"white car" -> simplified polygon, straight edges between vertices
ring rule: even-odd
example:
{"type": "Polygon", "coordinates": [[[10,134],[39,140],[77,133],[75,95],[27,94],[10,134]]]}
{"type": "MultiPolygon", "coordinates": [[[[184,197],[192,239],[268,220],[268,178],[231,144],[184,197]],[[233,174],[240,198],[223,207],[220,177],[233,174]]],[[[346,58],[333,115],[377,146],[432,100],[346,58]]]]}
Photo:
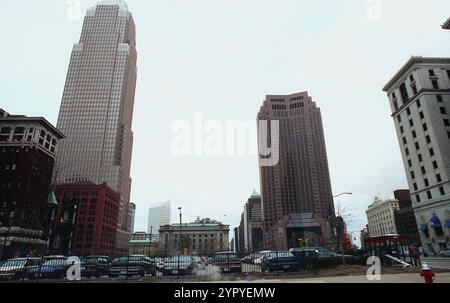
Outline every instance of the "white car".
{"type": "Polygon", "coordinates": [[[450,250],[445,250],[447,251],[441,251],[440,254],[442,257],[450,257],[450,250]]]}

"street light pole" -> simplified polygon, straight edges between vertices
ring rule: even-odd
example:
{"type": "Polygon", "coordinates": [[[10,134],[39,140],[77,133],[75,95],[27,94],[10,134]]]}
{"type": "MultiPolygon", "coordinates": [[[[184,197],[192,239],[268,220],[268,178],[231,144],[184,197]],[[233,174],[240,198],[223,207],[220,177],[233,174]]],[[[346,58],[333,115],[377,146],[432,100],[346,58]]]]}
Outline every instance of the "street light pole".
{"type": "Polygon", "coordinates": [[[182,240],[182,207],[180,207],[178,208],[179,212],[180,228],[180,234],[179,238],[180,244],[179,243],[180,247],[180,254],[181,254],[183,249],[182,245],[183,247],[182,240]]]}
{"type": "Polygon", "coordinates": [[[335,198],[339,197],[343,195],[353,195],[353,193],[349,192],[344,192],[342,193],[341,193],[337,195],[333,196],[333,198],[335,198]]]}
{"type": "Polygon", "coordinates": [[[153,226],[151,226],[150,229],[150,243],[149,252],[150,256],[149,256],[150,258],[152,254],[151,253],[152,248],[153,232],[153,226]]]}

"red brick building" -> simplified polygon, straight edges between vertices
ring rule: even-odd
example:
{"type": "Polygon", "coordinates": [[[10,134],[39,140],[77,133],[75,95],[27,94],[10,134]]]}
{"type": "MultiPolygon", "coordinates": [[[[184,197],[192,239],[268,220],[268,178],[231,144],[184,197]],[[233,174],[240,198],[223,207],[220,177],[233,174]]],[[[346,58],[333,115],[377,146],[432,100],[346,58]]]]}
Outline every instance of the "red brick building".
{"type": "Polygon", "coordinates": [[[48,203],[48,198],[51,191],[52,176],[58,144],[65,136],[44,118],[9,115],[0,109],[0,260],[10,258],[45,254],[47,249],[48,231],[50,222],[49,213],[51,209],[48,203]]]}
{"type": "Polygon", "coordinates": [[[77,256],[102,255],[114,256],[116,252],[116,238],[119,219],[120,198],[120,194],[116,193],[105,184],[100,185],[90,184],[68,184],[56,186],[55,192],[59,207],[58,215],[60,224],[55,231],[55,244],[59,243],[60,252],[77,256]]]}

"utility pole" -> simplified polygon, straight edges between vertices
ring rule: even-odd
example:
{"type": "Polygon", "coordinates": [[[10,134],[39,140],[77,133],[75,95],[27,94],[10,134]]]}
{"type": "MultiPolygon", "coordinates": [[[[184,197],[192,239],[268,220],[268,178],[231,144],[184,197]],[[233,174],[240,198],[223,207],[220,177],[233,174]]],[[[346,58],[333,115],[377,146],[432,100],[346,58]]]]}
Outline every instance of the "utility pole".
{"type": "Polygon", "coordinates": [[[179,212],[180,228],[179,230],[180,234],[179,238],[180,244],[179,243],[180,247],[180,254],[181,254],[183,250],[182,235],[182,207],[180,207],[178,208],[179,212]]]}
{"type": "Polygon", "coordinates": [[[153,226],[151,226],[150,229],[150,243],[149,252],[150,256],[149,257],[151,256],[152,245],[153,235],[153,226]]]}

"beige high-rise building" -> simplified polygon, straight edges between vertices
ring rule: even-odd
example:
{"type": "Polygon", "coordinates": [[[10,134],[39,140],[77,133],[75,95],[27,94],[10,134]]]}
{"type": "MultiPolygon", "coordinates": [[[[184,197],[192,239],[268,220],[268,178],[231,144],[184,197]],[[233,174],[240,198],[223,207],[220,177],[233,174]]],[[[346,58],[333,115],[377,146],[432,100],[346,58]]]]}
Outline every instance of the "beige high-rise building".
{"type": "Polygon", "coordinates": [[[412,57],[388,83],[384,89],[388,96],[396,130],[410,191],[412,203],[421,239],[423,249],[430,253],[437,252],[447,249],[450,232],[450,75],[450,58],[436,58],[412,57]]]}
{"type": "Polygon", "coordinates": [[[121,194],[120,213],[116,249],[116,254],[128,254],[131,220],[129,213],[131,184],[130,171],[133,141],[132,122],[137,72],[137,57],[135,37],[135,25],[131,14],[125,2],[120,0],[102,0],[94,7],[88,10],[84,22],[80,40],[73,48],[63,95],[57,127],[66,135],[66,139],[60,147],[55,172],[59,184],[82,182],[92,182],[96,184],[106,183],[115,191],[121,194]]]}
{"type": "Polygon", "coordinates": [[[395,213],[399,208],[399,200],[382,200],[377,197],[376,196],[374,202],[370,205],[366,211],[368,222],[368,232],[370,237],[378,237],[388,235],[394,235],[398,234],[395,219],[395,213]]]}
{"type": "MultiPolygon", "coordinates": [[[[272,248],[273,244],[271,227],[284,217],[293,214],[312,214],[325,219],[334,214],[334,207],[324,134],[320,109],[306,91],[291,95],[268,95],[258,115],[258,121],[279,121],[279,150],[273,150],[271,155],[279,159],[276,164],[267,166],[261,165],[260,175],[265,248],[272,248]]],[[[268,132],[271,136],[276,131],[272,128],[271,123],[267,123],[269,128],[268,132]]],[[[273,149],[277,145],[275,141],[270,143],[273,149]]],[[[322,233],[326,233],[325,228],[330,228],[322,225],[322,233]]],[[[260,146],[260,160],[263,153],[260,146]]]]}

